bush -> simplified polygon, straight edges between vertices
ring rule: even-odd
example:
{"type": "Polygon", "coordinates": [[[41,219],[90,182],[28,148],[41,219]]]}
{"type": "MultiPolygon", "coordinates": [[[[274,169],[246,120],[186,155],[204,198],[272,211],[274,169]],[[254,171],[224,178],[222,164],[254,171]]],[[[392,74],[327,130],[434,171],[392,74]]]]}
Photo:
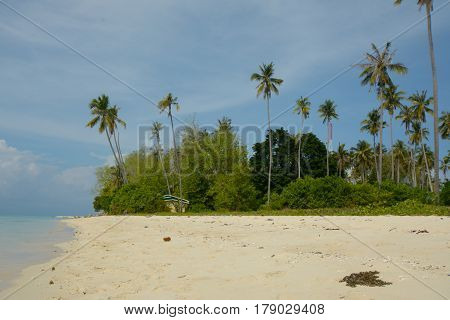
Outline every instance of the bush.
{"type": "Polygon", "coordinates": [[[447,181],[444,185],[441,191],[440,196],[440,200],[441,204],[446,206],[450,206],[450,181],[447,181]]]}
{"type": "Polygon", "coordinates": [[[380,205],[384,203],[389,198],[390,194],[384,191],[382,192],[375,186],[371,184],[355,184],[357,185],[352,185],[351,190],[351,194],[348,195],[351,199],[351,204],[354,206],[369,206],[380,205]]]}
{"type": "Polygon", "coordinates": [[[383,190],[390,193],[391,195],[388,201],[387,205],[393,205],[400,202],[408,200],[415,200],[419,202],[428,204],[433,203],[434,199],[434,194],[428,191],[419,189],[420,188],[414,188],[409,186],[405,184],[397,184],[391,181],[387,181],[382,183],[381,188],[383,190]]]}
{"type": "Polygon", "coordinates": [[[148,177],[139,180],[138,182],[127,184],[120,188],[115,194],[111,202],[109,213],[114,214],[149,213],[153,213],[163,211],[167,211],[166,203],[162,200],[163,192],[162,187],[164,187],[164,182],[155,177],[150,178],[148,177]]]}
{"type": "Polygon", "coordinates": [[[110,208],[110,206],[113,196],[111,195],[99,195],[94,198],[93,206],[95,211],[98,212],[102,211],[105,212],[109,212],[110,208]]]}
{"type": "Polygon", "coordinates": [[[351,202],[349,196],[351,192],[351,185],[342,178],[334,177],[328,177],[315,179],[308,177],[304,179],[298,179],[287,186],[283,191],[281,195],[282,201],[290,208],[314,208],[337,207],[343,207],[350,206],[351,202]]]}

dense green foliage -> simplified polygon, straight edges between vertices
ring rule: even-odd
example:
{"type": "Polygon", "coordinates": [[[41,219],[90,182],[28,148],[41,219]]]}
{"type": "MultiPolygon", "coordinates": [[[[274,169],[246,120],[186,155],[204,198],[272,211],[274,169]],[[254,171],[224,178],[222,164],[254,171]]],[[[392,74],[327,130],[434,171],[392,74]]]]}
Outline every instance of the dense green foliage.
{"type": "Polygon", "coordinates": [[[450,181],[447,181],[444,185],[444,186],[441,192],[440,197],[441,204],[446,206],[450,206],[450,181]]]}

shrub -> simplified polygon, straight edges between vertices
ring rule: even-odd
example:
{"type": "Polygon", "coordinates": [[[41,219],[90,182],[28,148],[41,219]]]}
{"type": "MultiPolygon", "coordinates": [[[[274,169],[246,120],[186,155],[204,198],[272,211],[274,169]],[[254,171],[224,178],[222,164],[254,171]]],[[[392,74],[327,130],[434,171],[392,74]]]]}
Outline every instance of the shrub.
{"type": "Polygon", "coordinates": [[[435,196],[431,192],[417,188],[411,187],[405,184],[397,184],[391,181],[382,182],[381,189],[388,192],[392,194],[391,195],[388,201],[387,205],[393,205],[400,202],[408,200],[415,200],[419,202],[429,204],[433,202],[435,196]]]}
{"type": "Polygon", "coordinates": [[[110,205],[113,197],[112,195],[99,195],[94,198],[93,206],[95,211],[97,212],[102,211],[107,213],[110,209],[110,205]]]}
{"type": "Polygon", "coordinates": [[[379,205],[390,195],[386,192],[381,193],[377,187],[371,184],[355,184],[357,185],[352,185],[351,190],[351,194],[348,195],[351,199],[351,204],[354,206],[362,206],[379,205]]]}
{"type": "Polygon", "coordinates": [[[162,187],[164,187],[164,181],[158,181],[158,177],[146,177],[134,183],[130,183],[120,188],[115,194],[111,202],[110,209],[111,214],[149,213],[164,211],[168,211],[165,203],[162,199],[163,193],[162,187]]]}
{"type": "Polygon", "coordinates": [[[444,185],[441,191],[440,196],[440,200],[441,204],[446,206],[450,206],[450,181],[447,181],[444,185]]]}

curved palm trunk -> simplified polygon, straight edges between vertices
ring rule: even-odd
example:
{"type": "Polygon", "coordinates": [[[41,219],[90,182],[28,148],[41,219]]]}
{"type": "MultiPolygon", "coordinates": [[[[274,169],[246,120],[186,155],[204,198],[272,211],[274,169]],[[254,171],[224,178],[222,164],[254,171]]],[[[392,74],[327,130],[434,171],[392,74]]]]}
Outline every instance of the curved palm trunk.
{"type": "MultiPolygon", "coordinates": [[[[431,179],[431,175],[430,173],[428,161],[423,142],[421,142],[422,152],[423,152],[424,160],[426,168],[426,171],[428,179],[429,186],[431,191],[433,192],[433,185],[431,179]]],[[[423,127],[421,130],[421,141],[423,141],[423,127]]]]}
{"type": "Polygon", "coordinates": [[[157,141],[157,152],[160,160],[163,173],[167,186],[168,190],[168,194],[171,195],[170,183],[169,182],[167,173],[165,168],[163,155],[162,154],[160,144],[160,140],[159,133],[156,137],[157,141]]]}
{"type": "Polygon", "coordinates": [[[393,114],[390,114],[390,133],[391,151],[391,180],[394,181],[395,179],[395,175],[394,160],[393,143],[393,129],[392,124],[393,114]]]}
{"type": "Polygon", "coordinates": [[[117,152],[119,161],[120,161],[120,165],[119,167],[122,173],[122,176],[125,184],[129,183],[128,182],[128,180],[125,166],[121,151],[120,146],[119,136],[119,132],[117,130],[113,132],[113,135],[114,141],[116,148],[117,152]],[[116,137],[116,133],[117,131],[117,135],[116,137]]]}
{"type": "Polygon", "coordinates": [[[298,155],[298,178],[301,178],[301,144],[303,132],[304,124],[304,118],[302,115],[301,127],[301,131],[299,137],[298,155]]]}
{"type": "Polygon", "coordinates": [[[174,149],[175,160],[177,168],[179,180],[179,197],[180,195],[179,207],[180,213],[182,210],[182,205],[181,201],[182,197],[182,189],[181,170],[181,165],[179,160],[178,149],[176,143],[174,128],[172,114],[170,106],[169,108],[169,115],[171,123],[172,133],[172,134],[174,149]]]}
{"type": "Polygon", "coordinates": [[[432,33],[431,20],[431,2],[427,2],[426,6],[427,18],[427,25],[429,46],[429,50],[431,63],[433,83],[433,98],[434,108],[433,112],[434,124],[434,169],[435,174],[434,181],[434,191],[437,195],[439,192],[439,132],[438,125],[439,121],[438,116],[438,89],[434,48],[432,33]]]}
{"type": "Polygon", "coordinates": [[[119,160],[116,154],[116,152],[111,141],[111,136],[109,132],[108,128],[104,131],[106,131],[107,136],[110,147],[116,162],[116,164],[119,169],[120,175],[122,180],[124,179],[121,168],[119,160]]]}
{"type": "Polygon", "coordinates": [[[383,148],[383,115],[384,111],[382,105],[380,108],[380,128],[379,133],[380,141],[379,159],[379,169],[378,184],[381,185],[382,179],[382,168],[383,148]]]}
{"type": "Polygon", "coordinates": [[[268,199],[267,204],[271,205],[270,204],[271,186],[271,181],[272,163],[273,159],[272,158],[272,137],[271,132],[270,117],[270,113],[269,98],[266,99],[268,119],[269,140],[269,163],[268,182],[268,199]]]}

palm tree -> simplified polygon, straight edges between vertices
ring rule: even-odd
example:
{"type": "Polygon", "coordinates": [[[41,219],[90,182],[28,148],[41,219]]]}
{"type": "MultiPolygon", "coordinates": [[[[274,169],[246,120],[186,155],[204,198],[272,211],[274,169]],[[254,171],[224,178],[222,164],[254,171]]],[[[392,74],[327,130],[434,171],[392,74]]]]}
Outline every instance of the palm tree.
{"type": "Polygon", "coordinates": [[[359,140],[356,146],[351,148],[351,150],[353,154],[355,162],[355,166],[359,167],[361,171],[361,175],[362,181],[364,184],[366,179],[367,168],[369,167],[370,161],[373,156],[372,150],[370,145],[367,141],[361,140],[359,140]]]}
{"type": "Polygon", "coordinates": [[[119,141],[115,134],[118,133],[118,124],[126,127],[126,123],[118,117],[118,108],[115,106],[110,108],[109,97],[104,94],[93,100],[89,105],[91,113],[94,117],[85,126],[92,128],[98,124],[99,128],[98,129],[100,134],[106,131],[107,138],[112,152],[123,183],[127,183],[127,177],[125,171],[122,155],[121,154],[119,141]],[[112,143],[112,139],[114,138],[115,148],[112,143]]]}
{"type": "Polygon", "coordinates": [[[330,139],[332,139],[332,127],[331,123],[332,119],[339,119],[338,115],[336,111],[336,104],[331,100],[326,100],[321,106],[320,104],[318,111],[321,118],[323,118],[323,123],[327,123],[328,132],[327,137],[327,176],[329,176],[329,155],[330,143],[330,139]]]}
{"type": "MultiPolygon", "coordinates": [[[[410,131],[410,135],[409,138],[410,142],[416,146],[416,147],[420,145],[422,149],[422,154],[426,154],[425,147],[423,141],[428,139],[428,136],[429,132],[426,128],[422,128],[422,123],[418,121],[416,121],[412,123],[412,127],[410,131]]],[[[425,162],[426,168],[430,190],[432,191],[433,186],[431,182],[430,172],[429,169],[428,164],[427,157],[424,158],[425,162]]]]}
{"type": "MultiPolygon", "coordinates": [[[[401,120],[402,125],[404,125],[406,135],[409,135],[411,126],[414,120],[414,112],[412,107],[404,106],[402,106],[399,115],[395,118],[401,120]]],[[[412,165],[411,172],[411,178],[412,186],[415,187],[416,185],[415,165],[414,154],[414,150],[411,146],[410,150],[411,164],[412,165]]],[[[410,143],[408,139],[408,144],[410,143]]]]}
{"type": "MultiPolygon", "coordinates": [[[[363,132],[366,132],[373,136],[373,147],[374,153],[373,153],[377,178],[377,180],[379,180],[379,176],[381,173],[379,172],[377,160],[376,145],[376,136],[378,135],[380,126],[380,114],[377,109],[374,109],[368,113],[367,118],[362,121],[360,130],[363,132]]],[[[385,122],[384,121],[383,126],[385,126],[385,122]]]]}
{"type": "MultiPolygon", "coordinates": [[[[423,143],[425,133],[424,132],[426,129],[422,127],[422,123],[424,124],[426,121],[426,113],[432,114],[433,113],[432,109],[428,107],[432,103],[433,98],[427,98],[427,91],[422,91],[421,93],[417,92],[409,97],[408,99],[411,103],[411,107],[413,111],[415,121],[419,122],[422,134],[422,136],[420,140],[422,149],[422,153],[425,154],[425,147],[423,143]]],[[[433,185],[431,181],[431,176],[429,167],[427,157],[424,157],[427,172],[428,180],[430,186],[430,190],[433,191],[433,185]]],[[[438,175],[440,171],[436,171],[436,175],[438,175]]]]}
{"type": "Polygon", "coordinates": [[[396,163],[397,177],[396,182],[400,184],[400,171],[401,163],[404,163],[406,159],[408,156],[408,151],[404,142],[400,140],[396,140],[398,141],[393,145],[392,150],[392,151],[394,158],[394,162],[396,163]]]}
{"type": "Polygon", "coordinates": [[[266,100],[266,104],[268,119],[269,150],[269,162],[268,185],[268,198],[267,203],[270,204],[271,186],[271,176],[273,159],[272,150],[272,137],[270,123],[270,100],[272,93],[279,94],[279,90],[278,87],[283,83],[283,79],[274,78],[274,66],[273,62],[268,64],[263,64],[259,66],[260,73],[253,73],[250,78],[251,81],[258,81],[257,90],[257,98],[263,93],[263,99],[266,100]]]}
{"type": "Polygon", "coordinates": [[[349,159],[349,154],[348,150],[345,149],[345,144],[339,144],[336,153],[337,157],[338,173],[339,177],[342,177],[342,173],[345,166],[348,163],[349,159]]]}
{"type": "Polygon", "coordinates": [[[443,172],[445,181],[447,181],[447,173],[449,169],[450,165],[450,151],[448,151],[448,153],[443,159],[441,162],[441,166],[440,168],[442,171],[443,172]]]}
{"type": "Polygon", "coordinates": [[[450,113],[448,112],[442,112],[441,115],[442,116],[438,119],[440,120],[439,131],[441,135],[442,139],[449,139],[450,137],[450,113]]]}
{"type": "Polygon", "coordinates": [[[174,129],[173,118],[173,106],[177,112],[180,108],[177,97],[173,97],[172,93],[168,93],[166,97],[159,101],[158,106],[161,112],[167,111],[170,119],[171,124],[174,152],[175,161],[178,173],[179,183],[179,198],[180,196],[179,209],[181,213],[182,208],[181,199],[183,198],[182,193],[181,167],[180,159],[176,142],[174,129]]]}
{"type": "MultiPolygon", "coordinates": [[[[382,52],[372,43],[373,53],[366,53],[366,62],[359,65],[363,70],[360,75],[362,85],[368,85],[372,87],[376,86],[377,90],[378,98],[383,99],[381,94],[384,89],[389,86],[394,86],[389,73],[391,71],[402,75],[406,74],[408,69],[402,63],[394,63],[392,62],[395,52],[390,51],[391,44],[389,41],[382,52]]],[[[383,145],[383,126],[380,126],[380,134],[379,132],[380,145],[383,145]]],[[[379,162],[378,168],[382,169],[382,161],[383,155],[380,147],[379,162]]],[[[380,110],[380,123],[383,123],[383,111],[384,107],[381,103],[380,110]]],[[[380,173],[377,180],[380,185],[383,177],[380,173]]]]}
{"type": "Polygon", "coordinates": [[[393,85],[385,88],[382,92],[383,108],[387,110],[390,117],[389,125],[390,129],[391,154],[391,179],[394,180],[394,156],[392,151],[393,145],[393,117],[396,109],[403,107],[402,101],[404,97],[405,92],[401,91],[397,91],[398,86],[393,85]]]}
{"type": "MultiPolygon", "coordinates": [[[[439,141],[438,118],[438,87],[436,71],[436,66],[433,41],[431,21],[431,12],[433,9],[433,0],[416,0],[419,7],[419,11],[424,5],[426,9],[427,23],[428,40],[429,52],[431,63],[432,74],[433,82],[433,100],[434,106],[433,110],[434,124],[434,171],[439,173],[439,141]]],[[[439,174],[435,174],[434,190],[437,195],[439,191],[439,174]]],[[[400,5],[402,2],[402,0],[394,0],[394,5],[400,5]]]]}
{"type": "Polygon", "coordinates": [[[310,108],[311,104],[308,98],[309,97],[299,97],[301,98],[296,101],[296,104],[294,108],[294,112],[299,115],[301,116],[301,130],[299,135],[298,156],[298,178],[302,177],[301,176],[301,143],[304,127],[304,120],[308,118],[310,113],[310,108]]]}
{"type": "Polygon", "coordinates": [[[120,133],[118,129],[118,125],[120,125],[124,128],[126,128],[126,123],[118,117],[118,113],[120,109],[120,108],[115,105],[109,109],[110,116],[112,120],[113,125],[112,132],[112,136],[114,140],[115,145],[118,152],[118,156],[122,166],[122,170],[124,174],[124,179],[125,183],[127,183],[128,177],[126,170],[125,164],[120,146],[120,133]]]}
{"type": "Polygon", "coordinates": [[[163,155],[162,153],[160,141],[160,132],[163,128],[163,125],[159,122],[153,122],[152,125],[151,129],[152,135],[156,140],[156,151],[158,155],[166,182],[168,190],[168,194],[171,195],[170,183],[169,182],[167,173],[165,168],[163,155]]]}

